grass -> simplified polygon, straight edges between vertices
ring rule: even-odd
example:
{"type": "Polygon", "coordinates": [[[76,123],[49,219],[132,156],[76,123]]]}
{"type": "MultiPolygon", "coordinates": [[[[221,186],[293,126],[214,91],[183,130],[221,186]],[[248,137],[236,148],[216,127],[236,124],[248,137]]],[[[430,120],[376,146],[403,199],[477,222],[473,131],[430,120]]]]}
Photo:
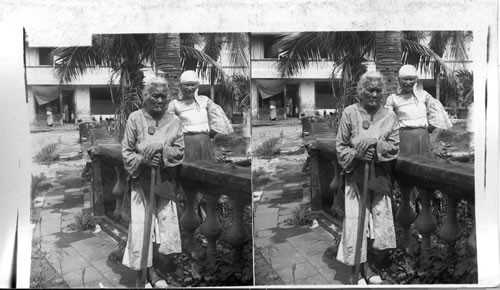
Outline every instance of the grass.
{"type": "Polygon", "coordinates": [[[95,225],[96,223],[92,214],[91,214],[89,209],[82,209],[79,213],[75,214],[74,218],[74,222],[69,225],[69,228],[73,230],[84,231],[90,230],[94,230],[95,229],[95,225]]]}
{"type": "Polygon", "coordinates": [[[252,152],[255,156],[268,157],[279,155],[279,149],[277,146],[280,141],[282,138],[281,136],[279,137],[272,137],[266,140],[252,152]]]}
{"type": "Polygon", "coordinates": [[[56,153],[58,146],[59,143],[50,143],[42,148],[39,152],[35,155],[34,160],[39,163],[44,164],[50,164],[58,160],[59,158],[58,154],[56,153]]]}
{"type": "Polygon", "coordinates": [[[298,226],[310,225],[312,223],[313,219],[310,211],[307,207],[307,205],[302,205],[299,207],[294,207],[292,210],[292,214],[291,218],[287,219],[286,222],[288,224],[298,226]]]}
{"type": "Polygon", "coordinates": [[[36,222],[38,220],[41,209],[39,208],[35,208],[34,205],[34,199],[41,195],[43,191],[47,190],[52,186],[50,182],[44,173],[39,174],[41,175],[32,175],[31,190],[31,205],[30,218],[32,222],[36,222]]]}
{"type": "Polygon", "coordinates": [[[257,168],[259,169],[253,170],[252,175],[252,183],[254,190],[259,190],[269,182],[271,181],[270,176],[269,178],[270,173],[266,172],[264,168],[262,167],[257,168]]]}
{"type": "Polygon", "coordinates": [[[46,175],[43,173],[39,174],[41,175],[32,175],[31,190],[31,196],[32,200],[38,196],[41,192],[50,188],[51,186],[50,182],[47,179],[46,175]]]}

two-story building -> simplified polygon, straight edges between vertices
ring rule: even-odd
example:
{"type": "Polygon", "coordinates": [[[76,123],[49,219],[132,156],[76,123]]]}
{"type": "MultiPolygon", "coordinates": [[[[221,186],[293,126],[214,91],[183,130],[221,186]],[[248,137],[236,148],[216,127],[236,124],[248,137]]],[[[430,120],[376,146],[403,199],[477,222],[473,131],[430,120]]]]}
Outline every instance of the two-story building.
{"type": "MultiPolygon", "coordinates": [[[[112,71],[110,67],[98,66],[89,68],[86,72],[72,82],[60,84],[56,74],[54,58],[51,53],[55,47],[44,47],[30,46],[28,41],[25,53],[27,94],[31,125],[44,125],[47,107],[51,108],[57,123],[62,117],[62,113],[66,107],[72,123],[80,120],[85,121],[93,118],[97,120],[102,119],[113,118],[115,107],[112,100],[112,90],[117,88],[117,79],[111,84],[112,71]]],[[[225,49],[221,52],[219,63],[226,73],[230,75],[237,73],[248,74],[248,67],[231,64],[230,59],[230,52],[224,44],[225,49]]],[[[199,93],[214,98],[214,86],[211,86],[209,80],[202,78],[200,84],[199,93]]],[[[154,72],[148,62],[144,71],[145,77],[153,76],[154,72]]]]}
{"type": "MultiPolygon", "coordinates": [[[[252,118],[259,119],[268,118],[270,100],[275,101],[279,116],[284,114],[287,102],[294,118],[298,117],[300,113],[310,114],[316,112],[321,114],[325,111],[330,112],[335,109],[337,100],[333,96],[331,75],[334,70],[335,61],[327,59],[310,62],[308,67],[302,70],[297,74],[287,77],[281,77],[278,70],[279,53],[273,51],[272,47],[279,33],[251,33],[251,96],[252,118]]],[[[432,63],[429,71],[420,70],[418,86],[428,91],[431,95],[436,96],[439,89],[432,75],[432,63]]],[[[449,67],[471,69],[471,61],[460,61],[448,60],[449,67]]],[[[367,70],[375,70],[375,64],[372,60],[366,63],[367,70]]],[[[335,70],[334,82],[339,82],[341,70],[335,70]]]]}

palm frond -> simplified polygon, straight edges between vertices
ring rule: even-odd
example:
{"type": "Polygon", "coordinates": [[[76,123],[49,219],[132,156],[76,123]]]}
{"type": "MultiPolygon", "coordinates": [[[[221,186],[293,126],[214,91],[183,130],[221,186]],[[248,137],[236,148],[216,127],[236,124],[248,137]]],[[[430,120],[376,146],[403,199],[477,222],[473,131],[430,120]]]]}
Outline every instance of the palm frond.
{"type": "Polygon", "coordinates": [[[445,62],[438,54],[428,47],[419,43],[405,39],[401,39],[403,52],[402,61],[405,65],[407,62],[407,55],[410,53],[415,53],[420,55],[420,61],[416,66],[426,72],[431,71],[431,66],[434,65],[434,69],[432,72],[435,77],[439,75],[440,71],[436,71],[436,65],[439,65],[439,68],[442,68],[446,75],[450,80],[456,80],[455,76],[452,71],[445,62]]]}
{"type": "Polygon", "coordinates": [[[229,63],[235,66],[245,68],[243,71],[246,72],[246,70],[249,66],[249,37],[248,33],[225,33],[226,41],[229,52],[229,63]]]}
{"type": "Polygon", "coordinates": [[[198,45],[202,45],[203,43],[203,37],[201,34],[197,33],[180,33],[179,36],[181,45],[187,46],[194,47],[198,45]]]}
{"type": "MultiPolygon", "coordinates": [[[[434,31],[430,33],[430,38],[428,46],[441,57],[447,57],[445,58],[461,61],[468,61],[468,56],[467,49],[468,45],[472,40],[472,31],[434,31]]],[[[450,65],[452,65],[451,69],[454,70],[456,69],[456,61],[450,65]]],[[[436,72],[440,67],[439,63],[436,68],[436,72]]]]}
{"type": "Polygon", "coordinates": [[[224,40],[222,34],[218,33],[204,33],[203,36],[204,42],[204,46],[202,51],[213,59],[217,61],[220,57],[224,40]]]}
{"type": "Polygon", "coordinates": [[[308,67],[310,62],[325,59],[338,61],[347,56],[365,56],[373,50],[374,36],[372,32],[303,32],[299,33],[286,34],[279,38],[274,45],[274,49],[281,51],[281,58],[278,65],[278,69],[282,77],[291,76],[308,67]]]}
{"type": "Polygon", "coordinates": [[[90,69],[102,64],[102,58],[98,51],[95,47],[91,46],[92,47],[62,47],[54,49],[55,61],[56,65],[55,70],[59,83],[68,83],[76,79],[90,69]]]}

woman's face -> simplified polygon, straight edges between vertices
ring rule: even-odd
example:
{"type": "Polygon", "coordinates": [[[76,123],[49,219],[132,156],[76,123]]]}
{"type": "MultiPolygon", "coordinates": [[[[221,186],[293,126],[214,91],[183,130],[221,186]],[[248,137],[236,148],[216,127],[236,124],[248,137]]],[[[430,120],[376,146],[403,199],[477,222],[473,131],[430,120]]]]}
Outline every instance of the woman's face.
{"type": "Polygon", "coordinates": [[[153,93],[146,99],[148,111],[151,115],[161,115],[165,110],[167,102],[167,98],[166,94],[162,93],[153,93]]]}
{"type": "Polygon", "coordinates": [[[372,82],[366,85],[363,89],[361,93],[361,103],[364,108],[368,110],[371,110],[380,108],[381,104],[383,85],[380,81],[372,81],[372,82]]]}
{"type": "Polygon", "coordinates": [[[180,84],[181,91],[184,98],[193,98],[195,93],[199,86],[199,83],[197,82],[184,82],[180,84]]]}
{"type": "Polygon", "coordinates": [[[402,76],[404,77],[399,77],[399,84],[403,93],[405,93],[412,92],[413,88],[417,81],[417,77],[413,76],[402,76]]]}

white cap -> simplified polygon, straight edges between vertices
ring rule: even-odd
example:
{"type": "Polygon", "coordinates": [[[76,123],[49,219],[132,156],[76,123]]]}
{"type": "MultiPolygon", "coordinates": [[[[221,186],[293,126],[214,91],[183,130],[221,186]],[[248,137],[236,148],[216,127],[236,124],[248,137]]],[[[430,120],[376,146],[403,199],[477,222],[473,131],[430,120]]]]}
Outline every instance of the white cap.
{"type": "Polygon", "coordinates": [[[198,79],[196,72],[191,70],[187,70],[182,73],[180,77],[180,83],[191,82],[199,82],[198,79]]]}
{"type": "Polygon", "coordinates": [[[417,72],[415,67],[412,65],[405,65],[401,67],[399,71],[399,77],[412,76],[417,76],[417,72]]]}

